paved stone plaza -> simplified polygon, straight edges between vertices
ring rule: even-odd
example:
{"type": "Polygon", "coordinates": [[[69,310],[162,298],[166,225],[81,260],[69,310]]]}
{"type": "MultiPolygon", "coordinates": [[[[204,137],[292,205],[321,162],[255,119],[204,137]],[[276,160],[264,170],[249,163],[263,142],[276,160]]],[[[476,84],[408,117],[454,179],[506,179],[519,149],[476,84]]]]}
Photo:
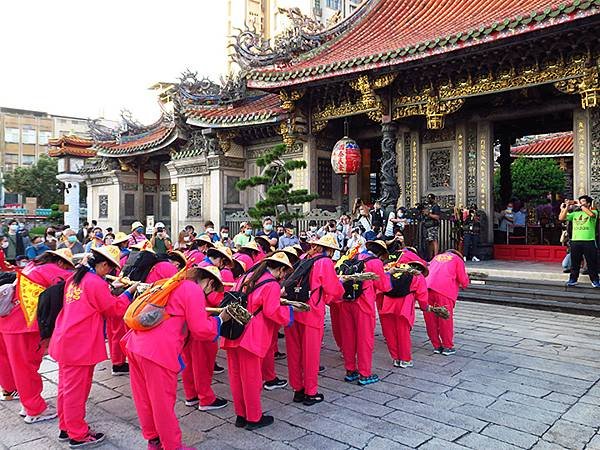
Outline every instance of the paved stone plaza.
{"type": "MultiPolygon", "coordinates": [[[[463,302],[458,305],[456,325],[458,354],[454,357],[434,356],[427,342],[422,319],[418,318],[414,335],[414,369],[393,369],[379,330],[374,364],[383,381],[365,388],[342,382],[343,364],[328,332],[322,360],[327,368],[320,381],[326,401],[311,408],[292,403],[290,388],[264,393],[263,407],[277,418],[274,425],[255,432],[235,429],[233,406],[211,413],[200,412],[178,403],[177,409],[186,442],[202,449],[313,449],[326,450],[352,448],[379,449],[456,449],[460,448],[489,449],[600,449],[600,362],[599,358],[600,318],[463,302]]],[[[101,364],[97,369],[87,416],[94,427],[109,436],[102,449],[145,449],[138,427],[127,377],[111,377],[108,364],[101,364]]],[[[26,425],[17,415],[19,403],[9,402],[0,405],[0,444],[2,448],[39,450],[67,448],[55,440],[58,433],[57,421],[36,425],[26,425]]],[[[46,380],[45,397],[56,397],[57,366],[48,359],[41,369],[46,380]]],[[[216,393],[231,399],[226,374],[216,375],[216,393]]],[[[285,365],[279,365],[279,375],[286,374],[285,365]]]]}

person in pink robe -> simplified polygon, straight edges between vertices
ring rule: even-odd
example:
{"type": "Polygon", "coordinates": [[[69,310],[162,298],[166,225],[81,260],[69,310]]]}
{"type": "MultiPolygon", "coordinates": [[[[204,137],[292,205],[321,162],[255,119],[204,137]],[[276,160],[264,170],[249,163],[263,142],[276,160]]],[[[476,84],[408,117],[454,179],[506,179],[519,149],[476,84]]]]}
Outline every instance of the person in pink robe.
{"type": "Polygon", "coordinates": [[[176,265],[170,261],[158,261],[151,269],[146,278],[145,283],[151,284],[155,282],[163,279],[170,278],[175,275],[179,271],[176,265]]]}
{"type": "Polygon", "coordinates": [[[194,241],[190,246],[188,250],[186,250],[184,254],[188,261],[193,265],[198,264],[205,259],[206,250],[215,246],[207,235],[202,235],[197,237],[194,241]]]}
{"type": "Polygon", "coordinates": [[[273,424],[274,417],[262,414],[261,393],[263,386],[261,371],[262,360],[271,347],[273,333],[280,325],[290,326],[294,320],[293,308],[280,305],[280,288],[279,281],[284,278],[286,271],[292,267],[286,255],[280,252],[266,258],[248,277],[242,277],[235,290],[246,292],[248,296],[248,309],[254,316],[238,339],[233,340],[222,338],[222,348],[227,351],[228,371],[236,416],[235,426],[251,430],[273,424]]]}
{"type": "Polygon", "coordinates": [[[372,373],[372,359],[374,348],[374,337],[376,318],[376,294],[389,291],[391,287],[389,279],[384,271],[382,259],[388,256],[386,244],[382,241],[370,241],[366,243],[367,249],[359,254],[358,258],[365,261],[365,272],[372,272],[377,276],[377,280],[369,280],[363,281],[361,294],[356,301],[342,301],[340,309],[340,324],[342,332],[342,353],[344,358],[346,373],[344,380],[348,382],[358,381],[362,386],[379,381],[379,377],[372,373]]]}
{"type": "Polygon", "coordinates": [[[66,281],[63,307],[57,318],[55,328],[50,342],[49,353],[59,364],[59,373],[57,407],[58,411],[60,432],[59,439],[68,440],[70,445],[94,444],[104,440],[104,434],[91,431],[85,419],[87,399],[91,388],[94,369],[97,363],[108,359],[104,335],[104,319],[110,317],[123,317],[137,286],[132,286],[119,297],[112,296],[108,283],[103,277],[119,267],[119,249],[114,246],[104,246],[97,249],[92,249],[92,257],[78,268],[73,276],[66,281]]]}
{"type": "Polygon", "coordinates": [[[182,281],[170,294],[166,306],[166,312],[170,317],[154,328],[143,331],[131,331],[122,339],[131,367],[130,377],[134,403],[138,414],[143,436],[148,441],[148,449],[161,450],[174,450],[184,448],[182,442],[182,434],[175,411],[175,405],[177,397],[177,374],[182,368],[181,356],[186,338],[192,338],[196,341],[214,341],[218,339],[222,322],[229,320],[227,312],[215,317],[209,317],[206,311],[206,295],[222,289],[222,283],[217,272],[208,267],[191,269],[187,280],[182,281]]]}
{"type": "Polygon", "coordinates": [[[460,288],[467,288],[470,281],[466,271],[465,265],[461,254],[455,250],[450,250],[434,257],[429,266],[429,273],[427,280],[429,305],[434,306],[445,306],[450,314],[450,319],[443,319],[430,312],[424,314],[427,332],[434,349],[434,353],[440,353],[449,356],[455,354],[454,343],[454,330],[453,325],[454,309],[460,288]]]}
{"type": "MultiPolygon", "coordinates": [[[[33,423],[57,417],[56,409],[46,403],[42,396],[43,384],[41,376],[38,372],[47,346],[47,342],[40,343],[40,335],[36,319],[28,327],[23,311],[15,298],[16,305],[6,317],[0,318],[0,334],[2,342],[2,346],[6,348],[6,367],[3,363],[3,378],[8,380],[3,388],[7,390],[17,391],[23,408],[21,412],[26,423],[33,423]]],[[[68,255],[70,251],[60,250],[61,254],[54,252],[46,252],[33,261],[29,262],[22,270],[22,274],[35,283],[45,288],[69,277],[73,268],[68,255]]]]}
{"type": "Polygon", "coordinates": [[[397,261],[397,262],[401,264],[404,263],[410,263],[414,261],[417,261],[426,266],[427,264],[428,263],[415,252],[410,248],[404,248],[401,252],[400,256],[397,261]]]}
{"type": "Polygon", "coordinates": [[[324,324],[326,304],[332,301],[337,301],[343,294],[344,290],[338,278],[331,258],[338,247],[335,238],[331,239],[331,234],[311,243],[311,249],[303,257],[308,258],[315,258],[310,274],[309,281],[310,289],[312,293],[308,302],[311,309],[307,312],[299,312],[295,314],[295,321],[293,325],[285,330],[289,382],[294,391],[293,401],[299,403],[310,406],[323,401],[324,397],[318,390],[318,378],[321,348],[324,331],[324,324]]]}
{"type": "MultiPolygon", "coordinates": [[[[426,280],[423,274],[413,275],[410,286],[410,293],[406,296],[397,298],[389,296],[386,292],[382,296],[382,304],[379,312],[383,334],[391,357],[392,357],[394,367],[406,368],[413,367],[411,347],[411,332],[415,319],[415,301],[418,302],[420,308],[424,313],[428,311],[429,307],[428,302],[428,294],[426,280]]],[[[412,263],[421,265],[423,271],[426,271],[426,267],[414,261],[412,263]]]]}
{"type": "MultiPolygon", "coordinates": [[[[185,405],[191,407],[198,406],[199,410],[206,411],[224,408],[227,404],[227,400],[217,397],[212,387],[213,378],[218,350],[218,341],[197,340],[192,336],[184,347],[183,356],[186,367],[182,373],[182,378],[185,396],[185,405]]],[[[223,246],[208,249],[204,260],[198,263],[198,267],[216,266],[220,271],[221,281],[228,284],[221,290],[212,292],[207,296],[206,303],[208,307],[218,307],[223,299],[224,291],[230,291],[234,280],[232,271],[226,266],[234,262],[223,246]]]]}

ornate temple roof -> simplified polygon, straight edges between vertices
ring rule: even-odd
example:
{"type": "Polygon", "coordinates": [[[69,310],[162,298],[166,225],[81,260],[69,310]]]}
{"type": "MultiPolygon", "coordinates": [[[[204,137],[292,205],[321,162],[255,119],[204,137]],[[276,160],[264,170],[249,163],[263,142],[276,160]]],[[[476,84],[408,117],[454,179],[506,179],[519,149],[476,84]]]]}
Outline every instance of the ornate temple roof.
{"type": "Polygon", "coordinates": [[[83,138],[73,135],[66,135],[59,138],[49,140],[49,146],[48,155],[52,157],[70,156],[83,158],[87,158],[96,156],[96,151],[91,148],[93,144],[92,140],[83,138]]]}
{"type": "Polygon", "coordinates": [[[573,155],[573,132],[566,132],[540,136],[523,145],[513,146],[511,149],[511,156],[516,157],[528,157],[532,158],[539,157],[548,157],[569,156],[573,155]]]}
{"type": "Polygon", "coordinates": [[[234,104],[229,104],[209,106],[199,106],[191,105],[186,107],[184,111],[187,118],[187,123],[195,126],[215,128],[224,127],[231,128],[245,126],[259,125],[278,122],[286,116],[286,112],[281,106],[281,101],[277,95],[273,94],[267,94],[247,98],[234,104]]]}
{"type": "Polygon", "coordinates": [[[248,86],[252,88],[274,88],[294,85],[335,76],[391,66],[523,34],[600,13],[600,0],[419,0],[372,0],[364,4],[349,20],[353,22],[339,33],[319,34],[319,45],[292,60],[264,66],[256,56],[257,64],[250,68],[248,75],[248,86]]]}
{"type": "Polygon", "coordinates": [[[155,123],[147,126],[142,125],[132,119],[129,113],[123,112],[120,126],[115,128],[106,127],[97,121],[90,121],[90,127],[91,133],[94,139],[93,148],[97,151],[97,155],[103,157],[127,157],[150,153],[163,149],[173,143],[178,137],[178,131],[174,119],[164,115],[155,123]]]}

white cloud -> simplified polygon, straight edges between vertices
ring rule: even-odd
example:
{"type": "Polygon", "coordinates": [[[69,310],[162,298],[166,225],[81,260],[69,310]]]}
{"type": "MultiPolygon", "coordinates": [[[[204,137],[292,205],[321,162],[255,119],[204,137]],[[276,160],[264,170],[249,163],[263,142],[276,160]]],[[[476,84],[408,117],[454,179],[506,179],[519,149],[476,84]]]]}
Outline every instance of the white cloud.
{"type": "Polygon", "coordinates": [[[50,113],[86,117],[104,116],[111,119],[118,117],[121,108],[129,108],[140,121],[148,123],[159,116],[154,93],[146,89],[157,81],[174,81],[184,69],[188,68],[215,78],[224,70],[225,0],[119,0],[7,0],[0,3],[0,39],[3,48],[0,61],[0,106],[46,111],[50,113]]]}

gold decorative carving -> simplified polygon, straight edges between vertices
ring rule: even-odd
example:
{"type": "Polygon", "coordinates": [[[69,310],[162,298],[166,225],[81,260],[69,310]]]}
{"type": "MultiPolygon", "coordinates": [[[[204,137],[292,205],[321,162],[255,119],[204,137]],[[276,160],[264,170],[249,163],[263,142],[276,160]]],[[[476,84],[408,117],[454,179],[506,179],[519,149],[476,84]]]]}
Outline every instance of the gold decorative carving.
{"type": "Polygon", "coordinates": [[[288,112],[292,112],[295,108],[295,103],[299,100],[304,96],[305,92],[304,90],[298,90],[286,91],[282,90],[279,92],[279,96],[281,103],[281,107],[288,112]]]}
{"type": "Polygon", "coordinates": [[[480,201],[479,208],[485,211],[487,207],[487,187],[486,187],[489,182],[487,144],[487,132],[482,132],[480,138],[479,160],[480,174],[480,201]]]}
{"type": "Polygon", "coordinates": [[[234,131],[226,130],[217,131],[217,137],[220,147],[224,154],[230,152],[232,139],[238,135],[234,131]]]}
{"type": "Polygon", "coordinates": [[[287,149],[291,149],[296,141],[295,124],[295,120],[292,118],[280,123],[278,132],[282,137],[282,142],[286,145],[287,149]]]}
{"type": "Polygon", "coordinates": [[[579,94],[581,97],[582,108],[585,109],[597,107],[600,103],[600,76],[598,66],[585,68],[583,75],[579,77],[561,81],[555,83],[555,87],[562,92],[570,94],[579,94]]]}
{"type": "Polygon", "coordinates": [[[326,125],[328,120],[343,117],[366,113],[369,118],[376,122],[381,122],[383,117],[383,105],[375,90],[384,88],[390,85],[395,79],[396,74],[389,74],[373,79],[366,75],[362,75],[357,79],[349,82],[349,86],[361,95],[357,102],[348,101],[344,101],[339,104],[330,103],[321,109],[315,111],[312,115],[312,132],[320,132],[326,125]]]}
{"type": "Polygon", "coordinates": [[[411,188],[412,196],[412,205],[415,206],[419,202],[418,189],[418,181],[419,183],[418,174],[418,166],[417,143],[417,137],[413,134],[411,145],[411,176],[412,190],[411,188]]]}
{"type": "Polygon", "coordinates": [[[443,129],[445,124],[445,115],[454,113],[464,105],[464,99],[461,98],[449,100],[441,100],[439,96],[432,94],[432,89],[427,89],[421,94],[401,97],[394,102],[394,107],[393,120],[416,115],[425,115],[427,119],[427,128],[436,130],[443,129]]]}

